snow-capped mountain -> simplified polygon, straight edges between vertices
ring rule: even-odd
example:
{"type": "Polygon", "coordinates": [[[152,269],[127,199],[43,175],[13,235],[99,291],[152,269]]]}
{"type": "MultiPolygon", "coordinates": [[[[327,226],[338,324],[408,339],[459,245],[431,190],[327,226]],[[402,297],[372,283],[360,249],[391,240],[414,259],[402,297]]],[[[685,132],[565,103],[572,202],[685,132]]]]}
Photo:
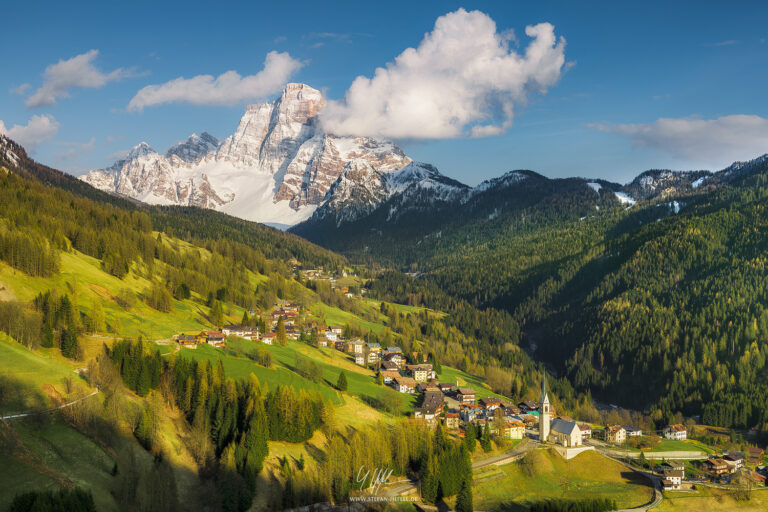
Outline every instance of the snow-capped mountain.
{"type": "MultiPolygon", "coordinates": [[[[288,84],[278,99],[269,103],[248,106],[234,133],[221,142],[209,134],[194,135],[170,148],[163,156],[144,143],[137,145],[125,159],[120,160],[108,168],[92,171],[80,178],[99,189],[152,204],[189,205],[220,210],[241,218],[287,227],[309,218],[317,208],[333,199],[333,190],[343,190],[344,185],[334,186],[339,180],[382,192],[377,181],[379,176],[405,168],[412,162],[395,143],[364,137],[339,137],[325,132],[316,116],[326,104],[320,92],[304,84],[288,84]]],[[[373,201],[381,200],[383,196],[374,194],[373,201]]]]}

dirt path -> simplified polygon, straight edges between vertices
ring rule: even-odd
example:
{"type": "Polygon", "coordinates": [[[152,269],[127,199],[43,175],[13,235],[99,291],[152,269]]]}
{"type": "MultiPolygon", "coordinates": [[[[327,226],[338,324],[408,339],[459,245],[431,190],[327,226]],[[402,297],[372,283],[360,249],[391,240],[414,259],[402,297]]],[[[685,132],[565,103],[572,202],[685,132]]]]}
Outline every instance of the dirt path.
{"type": "Polygon", "coordinates": [[[100,392],[98,388],[91,393],[85,396],[75,400],[46,410],[27,413],[23,413],[12,415],[0,416],[0,420],[7,420],[21,418],[31,416],[33,415],[46,413],[62,409],[71,406],[95,395],[100,392]]]}

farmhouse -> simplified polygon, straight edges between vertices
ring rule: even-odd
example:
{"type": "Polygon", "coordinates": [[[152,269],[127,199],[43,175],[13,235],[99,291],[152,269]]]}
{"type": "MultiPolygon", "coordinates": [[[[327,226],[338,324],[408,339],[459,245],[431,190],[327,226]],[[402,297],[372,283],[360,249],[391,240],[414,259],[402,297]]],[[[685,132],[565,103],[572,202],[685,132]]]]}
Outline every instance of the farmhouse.
{"type": "Polygon", "coordinates": [[[268,334],[270,335],[265,335],[263,336],[261,341],[265,344],[270,345],[272,345],[274,340],[274,335],[272,334],[268,334]]]}
{"type": "Polygon", "coordinates": [[[379,343],[367,343],[367,347],[369,354],[373,353],[378,355],[381,351],[381,347],[379,343]]]}
{"type": "Polygon", "coordinates": [[[529,413],[534,412],[538,413],[539,404],[535,401],[524,401],[517,404],[522,413],[529,413]]]}
{"type": "Polygon", "coordinates": [[[387,384],[391,384],[395,378],[401,376],[397,370],[387,370],[383,369],[378,372],[382,377],[383,383],[387,384]]]}
{"type": "Polygon", "coordinates": [[[364,342],[358,339],[356,340],[352,340],[346,343],[346,351],[350,353],[358,354],[362,354],[363,350],[364,342]]]}
{"type": "Polygon", "coordinates": [[[398,353],[385,353],[384,357],[384,361],[388,361],[396,364],[398,368],[403,368],[405,364],[405,360],[402,354],[398,353]]]}
{"type": "Polygon", "coordinates": [[[422,403],[422,407],[433,409],[440,413],[443,411],[444,405],[444,397],[442,393],[436,390],[434,391],[428,391],[424,393],[424,398],[422,403]]]}
{"type": "Polygon", "coordinates": [[[402,393],[412,393],[415,391],[416,383],[413,378],[398,376],[393,379],[393,387],[397,390],[402,393]]]}
{"type": "Polygon", "coordinates": [[[457,394],[457,398],[460,404],[474,404],[475,400],[475,391],[471,388],[459,388],[457,394]]]}
{"type": "Polygon", "coordinates": [[[381,363],[381,368],[387,370],[392,370],[396,371],[400,368],[398,366],[395,362],[389,361],[385,361],[381,363]]]}
{"type": "Polygon", "coordinates": [[[575,421],[566,421],[560,418],[556,418],[551,422],[548,441],[566,447],[577,447],[582,445],[581,431],[575,421]]]}
{"type": "Polygon", "coordinates": [[[590,439],[592,436],[592,430],[590,425],[586,424],[579,424],[579,429],[581,430],[582,438],[583,439],[590,439]]]}
{"type": "Polygon", "coordinates": [[[226,325],[222,327],[222,331],[225,336],[234,336],[249,340],[252,339],[254,328],[240,325],[226,325]]]}
{"type": "Polygon", "coordinates": [[[365,357],[361,354],[355,354],[355,363],[359,365],[364,366],[365,364],[365,357]]]}
{"type": "Polygon", "coordinates": [[[684,472],[680,470],[672,469],[668,469],[663,471],[663,478],[662,482],[664,490],[679,490],[681,487],[682,481],[684,477],[684,472]]]}
{"type": "Polygon", "coordinates": [[[426,381],[431,378],[434,378],[434,373],[432,370],[432,364],[421,364],[419,365],[409,365],[406,367],[410,375],[418,382],[422,382],[426,381]]]}
{"type": "Polygon", "coordinates": [[[642,436],[642,429],[630,426],[623,425],[624,430],[625,429],[627,437],[638,437],[642,436]]]}
{"type": "Polygon", "coordinates": [[[711,458],[703,463],[704,470],[714,477],[718,477],[729,472],[729,467],[725,460],[718,458],[711,458]]]}
{"type": "Polygon", "coordinates": [[[507,423],[503,431],[503,434],[506,439],[523,439],[525,435],[525,424],[519,421],[512,421],[507,423]]]}
{"type": "Polygon", "coordinates": [[[664,434],[665,438],[673,440],[687,440],[687,430],[685,426],[681,424],[673,424],[675,425],[670,425],[664,430],[664,434]]]}
{"type": "Polygon", "coordinates": [[[490,397],[480,398],[480,404],[485,410],[489,411],[493,411],[501,406],[499,398],[490,397]]]}
{"type": "Polygon", "coordinates": [[[756,447],[747,447],[747,455],[749,463],[755,465],[761,464],[764,453],[764,450],[756,447]]]}
{"type": "Polygon", "coordinates": [[[187,348],[196,348],[198,343],[196,336],[192,335],[180,335],[178,338],[178,342],[182,347],[187,348]]]}
{"type": "Polygon", "coordinates": [[[372,352],[368,352],[367,357],[367,362],[371,364],[375,364],[379,360],[379,356],[378,353],[372,352]]]}
{"type": "Polygon", "coordinates": [[[440,382],[439,387],[442,392],[446,394],[451,392],[453,388],[453,384],[449,383],[441,383],[440,382]]]}
{"type": "Polygon", "coordinates": [[[626,440],[626,431],[623,426],[617,425],[608,425],[605,430],[605,441],[610,444],[618,445],[623,444],[626,440]]]}
{"type": "Polygon", "coordinates": [[[736,471],[743,466],[744,461],[744,457],[742,453],[738,452],[728,452],[723,458],[723,459],[729,467],[731,473],[736,471]]]}
{"type": "Polygon", "coordinates": [[[445,415],[445,424],[446,428],[455,430],[459,428],[460,422],[460,417],[459,413],[455,412],[446,412],[445,415]]]}
{"type": "Polygon", "coordinates": [[[206,342],[210,345],[216,347],[221,347],[225,346],[226,339],[224,335],[221,331],[207,331],[205,334],[206,342]]]}

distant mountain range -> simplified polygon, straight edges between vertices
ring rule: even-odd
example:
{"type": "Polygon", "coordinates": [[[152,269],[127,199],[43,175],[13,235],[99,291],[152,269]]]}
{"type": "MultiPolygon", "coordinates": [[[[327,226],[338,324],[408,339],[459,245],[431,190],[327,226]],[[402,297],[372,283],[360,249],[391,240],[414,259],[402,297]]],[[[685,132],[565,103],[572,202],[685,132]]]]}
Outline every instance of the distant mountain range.
{"type": "MultiPolygon", "coordinates": [[[[376,210],[386,208],[386,220],[395,220],[409,211],[452,205],[468,205],[494,189],[502,190],[528,179],[547,180],[533,173],[516,171],[485,182],[473,188],[444,176],[433,166],[412,161],[396,144],[367,137],[341,137],[325,132],[318,116],[326,103],[320,92],[304,84],[287,84],[279,98],[269,103],[248,106],[234,134],[221,141],[207,133],[194,134],[160,154],[143,142],[133,148],[127,156],[105,169],[94,170],[81,177],[83,181],[110,193],[151,204],[195,206],[219,210],[237,217],[269,224],[285,229],[303,223],[297,230],[306,234],[311,226],[342,225],[373,215],[381,217],[376,210]]],[[[707,171],[678,172],[656,170],[645,172],[625,186],[601,180],[578,179],[582,186],[591,188],[597,197],[609,193],[615,201],[627,204],[708,184],[714,175],[707,171]]],[[[562,180],[548,180],[555,188],[562,180]]]]}

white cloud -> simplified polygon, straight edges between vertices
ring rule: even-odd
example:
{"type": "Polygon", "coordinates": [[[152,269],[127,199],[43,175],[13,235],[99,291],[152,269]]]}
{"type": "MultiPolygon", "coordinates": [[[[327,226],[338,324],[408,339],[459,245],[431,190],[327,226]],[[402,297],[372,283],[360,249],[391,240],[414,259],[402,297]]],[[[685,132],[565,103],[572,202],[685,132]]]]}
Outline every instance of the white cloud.
{"type": "Polygon", "coordinates": [[[23,95],[31,85],[28,83],[24,83],[14,88],[10,88],[9,93],[12,94],[19,95],[23,95]]]}
{"type": "Polygon", "coordinates": [[[2,120],[0,120],[0,133],[7,136],[22,145],[28,151],[32,152],[41,142],[52,137],[58,132],[59,124],[51,115],[34,115],[26,125],[15,125],[8,130],[2,120]]]}
{"type": "Polygon", "coordinates": [[[635,147],[645,147],[662,150],[690,164],[704,165],[716,168],[727,166],[734,161],[747,159],[768,152],[768,119],[753,115],[731,115],[708,120],[689,118],[661,118],[650,124],[623,124],[617,125],[593,124],[588,126],[602,131],[620,134],[629,137],[635,147]]]}
{"type": "Polygon", "coordinates": [[[93,49],[85,53],[48,66],[45,71],[43,85],[31,96],[27,99],[26,104],[28,108],[35,108],[43,106],[52,106],[56,104],[56,99],[69,96],[69,89],[76,87],[87,88],[100,88],[110,82],[119,80],[128,75],[126,71],[118,69],[108,73],[102,73],[92,63],[98,54],[98,50],[93,49]]]}
{"type": "Polygon", "coordinates": [[[459,10],[437,18],[433,31],[425,35],[418,48],[408,48],[383,68],[376,69],[373,78],[357,76],[342,101],[330,101],[322,115],[324,125],[332,133],[405,138],[449,138],[469,135],[479,137],[499,134],[511,126],[515,105],[524,104],[531,92],[543,93],[561,78],[565,63],[565,39],[555,37],[553,25],[546,23],[526,27],[525,32],[532,40],[521,54],[509,47],[515,33],[508,31],[499,33],[494,20],[482,12],[459,10]]]}
{"type": "Polygon", "coordinates": [[[292,74],[302,67],[303,63],[291,57],[287,52],[281,53],[272,50],[265,58],[264,68],[255,75],[242,77],[235,71],[228,71],[215,78],[211,75],[200,75],[187,79],[181,77],[159,85],[152,85],[141,88],[128,104],[127,110],[142,110],[147,107],[168,103],[177,103],[184,102],[199,105],[231,106],[239,103],[263,98],[280,90],[292,74]]]}

